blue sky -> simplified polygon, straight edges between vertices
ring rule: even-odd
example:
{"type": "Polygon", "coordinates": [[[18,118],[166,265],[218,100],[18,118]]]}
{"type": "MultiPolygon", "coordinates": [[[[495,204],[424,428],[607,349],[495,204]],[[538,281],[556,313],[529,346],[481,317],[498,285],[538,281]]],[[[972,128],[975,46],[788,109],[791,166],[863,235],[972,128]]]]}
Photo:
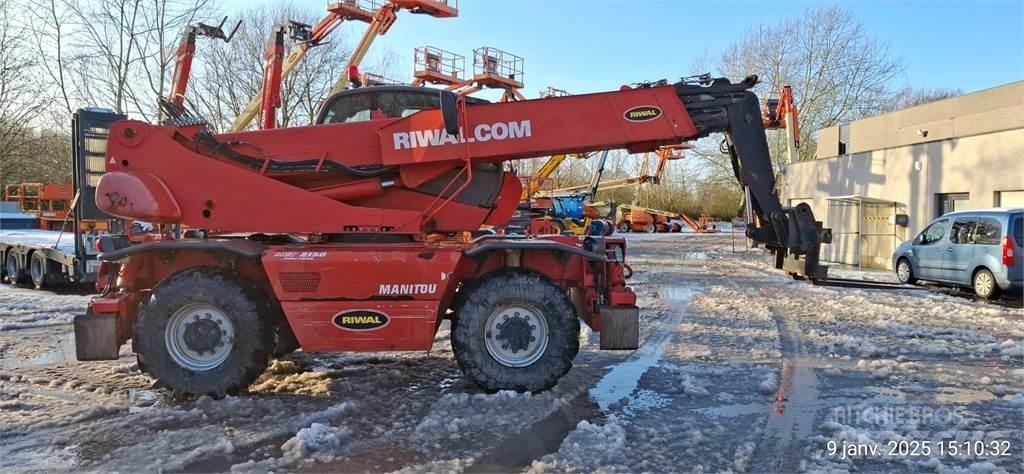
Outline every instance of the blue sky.
{"type": "MultiPolygon", "coordinates": [[[[411,76],[413,47],[428,44],[471,57],[473,47],[492,46],[525,57],[526,96],[530,97],[550,85],[578,93],[613,89],[624,83],[690,75],[693,58],[707,52],[715,53],[758,24],[772,25],[784,18],[798,15],[813,2],[770,2],[654,0],[460,0],[460,17],[452,19],[439,19],[402,12],[392,30],[376,41],[367,61],[386,51],[399,57],[398,73],[411,76]]],[[[862,20],[866,29],[904,58],[907,68],[894,87],[910,84],[921,87],[950,87],[969,92],[1024,79],[1024,0],[1002,1],[907,1],[903,2],[861,1],[840,2],[862,20]]],[[[225,13],[255,5],[271,5],[275,0],[227,0],[224,4],[225,13]]],[[[361,23],[343,24],[344,36],[354,43],[366,27],[361,23]]],[[[326,4],[323,0],[294,0],[294,4],[319,10],[326,4]]]]}

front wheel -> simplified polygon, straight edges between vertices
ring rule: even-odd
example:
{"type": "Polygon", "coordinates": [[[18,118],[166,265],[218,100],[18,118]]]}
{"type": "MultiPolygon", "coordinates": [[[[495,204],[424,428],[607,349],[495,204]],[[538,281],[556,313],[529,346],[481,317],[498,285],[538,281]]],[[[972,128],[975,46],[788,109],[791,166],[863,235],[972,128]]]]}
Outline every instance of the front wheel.
{"type": "Polygon", "coordinates": [[[244,390],[265,371],[274,347],[274,324],[263,316],[272,312],[268,299],[259,288],[237,277],[209,268],[199,268],[182,272],[169,278],[155,287],[148,302],[141,307],[135,337],[137,342],[136,351],[145,363],[145,370],[161,384],[181,395],[195,396],[208,395],[218,398],[244,390]]]}
{"type": "Polygon", "coordinates": [[[623,221],[618,224],[618,229],[620,233],[627,233],[631,231],[631,227],[629,223],[630,222],[623,221]]]}
{"type": "Polygon", "coordinates": [[[982,268],[976,272],[973,278],[973,288],[978,297],[985,299],[991,299],[999,295],[1000,290],[993,275],[988,269],[982,268]]]}
{"type": "Polygon", "coordinates": [[[572,362],[579,348],[580,325],[571,301],[564,290],[542,275],[527,271],[509,270],[492,274],[473,287],[458,311],[451,334],[454,353],[463,373],[480,387],[488,391],[508,390],[536,392],[550,388],[572,368],[572,362]]]}
{"type": "Polygon", "coordinates": [[[896,273],[898,280],[903,284],[915,284],[917,280],[915,277],[909,260],[902,258],[897,262],[896,273]]]}

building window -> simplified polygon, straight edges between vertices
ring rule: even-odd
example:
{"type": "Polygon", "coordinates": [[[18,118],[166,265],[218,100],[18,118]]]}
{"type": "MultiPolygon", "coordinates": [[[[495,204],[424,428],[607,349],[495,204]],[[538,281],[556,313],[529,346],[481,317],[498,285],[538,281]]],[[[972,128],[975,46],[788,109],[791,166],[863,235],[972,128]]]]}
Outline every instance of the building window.
{"type": "Polygon", "coordinates": [[[1024,191],[998,191],[997,193],[996,206],[1009,208],[1024,207],[1024,191]]]}
{"type": "Polygon", "coordinates": [[[849,124],[840,124],[839,127],[839,138],[838,155],[841,156],[848,154],[850,149],[850,133],[849,124]]]}
{"type": "Polygon", "coordinates": [[[967,208],[967,202],[969,199],[969,193],[949,193],[945,194],[936,194],[937,200],[937,210],[936,217],[944,215],[951,212],[966,210],[967,208]]]}

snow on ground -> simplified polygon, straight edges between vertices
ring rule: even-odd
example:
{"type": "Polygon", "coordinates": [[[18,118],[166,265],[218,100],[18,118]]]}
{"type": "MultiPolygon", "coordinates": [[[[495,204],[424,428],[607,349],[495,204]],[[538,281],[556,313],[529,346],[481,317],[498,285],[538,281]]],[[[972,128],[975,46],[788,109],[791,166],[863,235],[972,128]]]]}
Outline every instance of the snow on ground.
{"type": "MultiPolygon", "coordinates": [[[[83,310],[87,296],[0,287],[0,471],[29,470],[264,472],[386,471],[415,472],[895,472],[1020,472],[1024,443],[1024,330],[1019,302],[992,304],[932,290],[866,290],[811,286],[769,269],[769,259],[760,249],[746,250],[744,239],[728,235],[629,234],[628,258],[642,309],[642,347],[636,352],[598,351],[597,335],[588,331],[572,371],[552,390],[539,394],[483,393],[463,379],[452,356],[445,322],[430,353],[313,354],[299,352],[275,362],[247,394],[223,399],[175,400],[153,385],[125,346],[118,362],[75,362],[70,319],[83,310]],[[917,451],[900,453],[914,442],[917,451]]],[[[842,269],[843,278],[888,279],[888,274],[842,269]]]]}

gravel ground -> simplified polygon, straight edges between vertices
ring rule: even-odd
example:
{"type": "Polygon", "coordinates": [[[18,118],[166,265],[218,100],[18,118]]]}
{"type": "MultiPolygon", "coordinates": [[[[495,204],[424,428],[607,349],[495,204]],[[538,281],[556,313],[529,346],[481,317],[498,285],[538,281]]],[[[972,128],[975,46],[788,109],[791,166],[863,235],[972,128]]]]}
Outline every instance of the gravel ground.
{"type": "MultiPolygon", "coordinates": [[[[222,471],[585,472],[1021,472],[1024,459],[1024,330],[1019,300],[993,304],[935,290],[865,290],[811,286],[769,269],[769,258],[760,250],[733,249],[730,236],[681,234],[631,235],[627,259],[636,272],[631,282],[641,299],[642,347],[634,352],[601,352],[589,331],[573,369],[555,389],[539,394],[483,393],[463,380],[448,345],[445,323],[430,353],[295,354],[276,362],[246,395],[219,400],[174,401],[142,374],[128,351],[117,362],[75,362],[70,318],[84,307],[88,297],[0,287],[0,471],[222,471]]],[[[889,275],[843,270],[846,278],[889,279],[889,275]]]]}

